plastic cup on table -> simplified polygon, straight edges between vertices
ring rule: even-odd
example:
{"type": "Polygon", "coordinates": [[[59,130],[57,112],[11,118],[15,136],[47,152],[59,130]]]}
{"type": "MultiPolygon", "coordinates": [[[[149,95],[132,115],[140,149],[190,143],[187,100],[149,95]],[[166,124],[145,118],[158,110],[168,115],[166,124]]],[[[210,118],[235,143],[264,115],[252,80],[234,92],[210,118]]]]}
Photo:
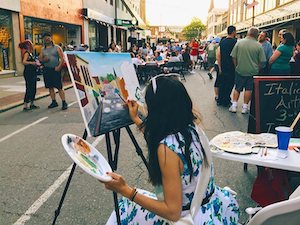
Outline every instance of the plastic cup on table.
{"type": "Polygon", "coordinates": [[[278,146],[278,150],[280,150],[287,151],[288,149],[290,138],[293,131],[294,130],[290,130],[290,127],[280,126],[275,128],[277,136],[278,146]]]}

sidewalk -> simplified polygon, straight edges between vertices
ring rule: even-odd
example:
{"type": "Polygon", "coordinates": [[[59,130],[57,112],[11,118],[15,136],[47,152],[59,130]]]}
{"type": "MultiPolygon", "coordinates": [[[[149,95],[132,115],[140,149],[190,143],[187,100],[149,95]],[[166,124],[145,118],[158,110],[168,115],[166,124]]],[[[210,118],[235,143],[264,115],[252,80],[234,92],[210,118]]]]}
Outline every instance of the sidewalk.
{"type": "MultiPolygon", "coordinates": [[[[0,113],[4,112],[8,110],[19,106],[23,104],[23,100],[25,92],[25,82],[23,76],[19,76],[15,77],[14,76],[10,77],[6,77],[0,78],[0,113]]],[[[41,76],[37,76],[42,80],[37,82],[37,87],[36,100],[44,97],[49,96],[49,91],[44,86],[43,77],[41,76]]],[[[65,90],[73,87],[72,82],[70,81],[63,81],[63,85],[65,90]]]]}

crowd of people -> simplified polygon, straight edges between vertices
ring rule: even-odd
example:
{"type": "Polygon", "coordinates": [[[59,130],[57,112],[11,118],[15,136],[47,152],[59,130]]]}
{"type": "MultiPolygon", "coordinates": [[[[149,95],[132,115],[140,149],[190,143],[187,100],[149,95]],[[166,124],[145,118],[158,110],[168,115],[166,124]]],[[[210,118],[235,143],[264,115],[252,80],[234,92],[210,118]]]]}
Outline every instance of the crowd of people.
{"type": "Polygon", "coordinates": [[[246,114],[250,111],[248,105],[251,99],[253,87],[253,76],[258,75],[284,75],[299,74],[300,62],[298,59],[300,56],[300,42],[296,46],[293,35],[285,29],[279,31],[280,45],[276,48],[272,48],[271,44],[268,39],[267,32],[263,31],[259,32],[258,28],[253,27],[249,29],[246,37],[236,42],[236,29],[233,25],[227,28],[228,34],[226,38],[222,39],[219,45],[219,50],[217,50],[217,58],[216,63],[218,66],[216,83],[215,86],[218,90],[216,91],[215,98],[218,105],[229,107],[229,111],[233,113],[237,112],[238,105],[237,103],[241,92],[244,92],[244,100],[241,111],[242,114],[246,114]],[[233,89],[233,98],[230,97],[232,92],[233,89]]]}

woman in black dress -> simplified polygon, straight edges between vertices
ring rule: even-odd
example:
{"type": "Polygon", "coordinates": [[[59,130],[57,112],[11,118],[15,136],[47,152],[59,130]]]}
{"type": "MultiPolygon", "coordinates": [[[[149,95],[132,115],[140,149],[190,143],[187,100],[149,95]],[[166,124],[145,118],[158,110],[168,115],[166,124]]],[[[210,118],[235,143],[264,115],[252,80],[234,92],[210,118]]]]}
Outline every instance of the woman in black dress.
{"type": "Polygon", "coordinates": [[[23,55],[22,63],[25,67],[24,69],[24,73],[23,73],[26,85],[26,90],[24,98],[24,106],[23,111],[26,112],[30,111],[33,109],[38,109],[39,107],[35,105],[34,104],[35,97],[36,93],[37,75],[37,64],[33,55],[33,45],[31,41],[29,40],[25,40],[25,41],[19,44],[19,48],[23,50],[25,50],[25,52],[23,55]],[[30,106],[28,107],[29,102],[30,106]]]}

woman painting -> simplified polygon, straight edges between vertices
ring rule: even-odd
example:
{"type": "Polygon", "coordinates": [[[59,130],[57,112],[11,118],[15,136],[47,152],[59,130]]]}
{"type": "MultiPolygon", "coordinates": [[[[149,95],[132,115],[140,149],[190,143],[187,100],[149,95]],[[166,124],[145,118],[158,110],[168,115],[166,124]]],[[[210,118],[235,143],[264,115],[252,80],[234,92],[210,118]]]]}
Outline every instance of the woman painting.
{"type": "Polygon", "coordinates": [[[291,71],[290,63],[289,63],[291,58],[294,54],[294,38],[292,34],[288,32],[284,33],[280,39],[281,43],[275,51],[269,60],[269,65],[271,65],[271,68],[269,72],[270,75],[282,74],[283,75],[289,75],[291,71]]]}
{"type": "MultiPolygon", "coordinates": [[[[188,214],[191,202],[193,198],[197,182],[203,170],[203,167],[207,168],[207,174],[210,182],[205,184],[204,190],[206,190],[201,206],[195,215],[194,224],[212,224],[216,225],[231,224],[237,224],[239,216],[238,204],[233,196],[228,192],[214,185],[213,167],[209,167],[208,159],[210,152],[204,150],[202,143],[208,144],[206,137],[201,138],[196,123],[200,122],[200,116],[194,113],[193,104],[183,84],[178,80],[177,76],[164,76],[158,75],[150,80],[150,83],[147,88],[145,98],[148,110],[148,115],[143,122],[138,116],[138,104],[134,102],[128,102],[129,111],[131,118],[144,134],[148,146],[149,166],[149,175],[151,183],[155,186],[156,191],[156,195],[143,190],[132,188],[127,184],[123,177],[114,173],[107,173],[114,179],[105,184],[105,188],[117,192],[124,196],[119,203],[120,208],[121,224],[136,224],[151,225],[156,224],[167,225],[171,221],[177,221],[182,217],[188,214]]],[[[106,224],[116,224],[116,215],[114,211],[106,224]]]]}
{"type": "Polygon", "coordinates": [[[23,111],[26,112],[30,111],[34,109],[38,109],[39,107],[35,105],[34,104],[35,97],[36,93],[37,75],[37,65],[35,61],[35,59],[33,55],[33,45],[31,41],[29,40],[25,40],[25,41],[19,44],[19,48],[23,50],[25,50],[25,52],[23,55],[22,64],[25,66],[23,75],[25,80],[26,88],[24,99],[24,106],[23,111]],[[30,106],[28,107],[29,102],[30,106]]]}

